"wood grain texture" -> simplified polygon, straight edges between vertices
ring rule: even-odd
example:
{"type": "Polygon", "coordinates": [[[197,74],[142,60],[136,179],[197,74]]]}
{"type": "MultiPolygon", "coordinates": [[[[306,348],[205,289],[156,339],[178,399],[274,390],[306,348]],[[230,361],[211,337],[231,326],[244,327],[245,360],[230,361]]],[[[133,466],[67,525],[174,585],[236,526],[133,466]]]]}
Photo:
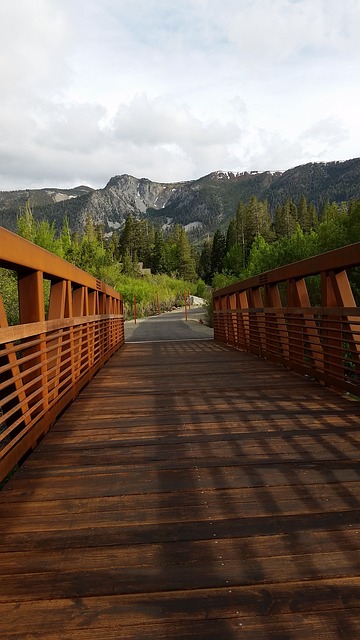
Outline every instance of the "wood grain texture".
{"type": "Polygon", "coordinates": [[[0,637],[12,640],[95,640],[144,640],[156,638],[166,640],[334,640],[360,637],[360,404],[264,361],[210,341],[129,344],[112,357],[50,431],[30,457],[0,493],[0,637]]]}

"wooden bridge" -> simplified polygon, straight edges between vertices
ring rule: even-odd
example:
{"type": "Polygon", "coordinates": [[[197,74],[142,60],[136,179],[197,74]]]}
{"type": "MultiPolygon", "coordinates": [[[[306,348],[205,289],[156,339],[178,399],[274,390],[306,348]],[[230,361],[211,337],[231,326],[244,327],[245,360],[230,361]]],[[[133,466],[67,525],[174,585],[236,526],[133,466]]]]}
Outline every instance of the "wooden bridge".
{"type": "Polygon", "coordinates": [[[0,304],[1,474],[4,478],[17,462],[19,468],[0,492],[0,637],[9,640],[106,640],[176,640],[327,640],[360,638],[360,479],[359,456],[360,423],[359,354],[360,348],[359,311],[352,293],[360,260],[359,244],[284,268],[214,293],[215,340],[124,343],[122,297],[92,277],[0,229],[0,264],[18,272],[20,324],[8,328],[5,311],[0,304]],[[43,278],[51,283],[46,317],[43,278]],[[323,299],[315,306],[313,299],[321,293],[323,299]]]}

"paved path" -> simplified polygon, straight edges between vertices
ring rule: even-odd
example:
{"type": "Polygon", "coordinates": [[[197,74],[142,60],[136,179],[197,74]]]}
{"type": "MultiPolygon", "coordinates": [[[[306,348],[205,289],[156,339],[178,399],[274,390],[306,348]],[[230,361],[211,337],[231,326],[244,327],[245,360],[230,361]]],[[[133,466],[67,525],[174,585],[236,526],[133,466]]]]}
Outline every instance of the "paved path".
{"type": "Polygon", "coordinates": [[[190,309],[188,316],[188,320],[186,323],[184,310],[159,315],[146,318],[138,319],[136,325],[133,320],[125,322],[125,336],[126,342],[144,342],[176,340],[196,340],[209,338],[213,339],[213,330],[199,321],[205,317],[205,311],[201,308],[190,309]]]}

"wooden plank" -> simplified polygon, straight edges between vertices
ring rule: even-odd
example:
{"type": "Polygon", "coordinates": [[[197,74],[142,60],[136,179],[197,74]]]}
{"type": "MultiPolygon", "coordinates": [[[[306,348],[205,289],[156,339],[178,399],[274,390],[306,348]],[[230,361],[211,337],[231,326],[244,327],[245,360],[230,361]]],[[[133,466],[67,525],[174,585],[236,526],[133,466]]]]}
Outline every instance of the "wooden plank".
{"type": "Polygon", "coordinates": [[[141,640],[148,638],[282,640],[286,638],[332,640],[360,635],[360,473],[358,463],[360,432],[360,405],[317,385],[249,356],[208,341],[200,343],[131,344],[111,359],[88,386],[0,494],[0,569],[0,630],[5,638],[51,638],[78,639],[123,638],[141,640]]]}
{"type": "MultiPolygon", "coordinates": [[[[196,517],[196,522],[201,522],[211,520],[216,523],[220,521],[232,520],[237,517],[243,519],[261,517],[272,517],[301,514],[303,515],[328,513],[330,505],[333,510],[342,512],[357,511],[359,504],[359,495],[352,493],[338,496],[333,492],[329,497],[317,496],[278,500],[270,493],[264,498],[250,502],[244,502],[232,499],[224,504],[215,502],[211,498],[205,506],[199,499],[191,501],[187,500],[187,504],[181,505],[175,495],[173,499],[177,506],[167,506],[165,501],[154,506],[155,501],[150,494],[147,506],[142,499],[143,507],[140,515],[138,506],[126,507],[123,500],[119,500],[108,510],[101,509],[95,514],[89,510],[77,515],[76,520],[77,526],[83,528],[90,527],[123,526],[131,524],[142,526],[146,525],[193,522],[196,517]]],[[[63,507],[62,513],[58,513],[53,517],[46,513],[33,515],[26,514],[26,518],[19,517],[15,521],[12,516],[2,517],[0,524],[0,533],[10,534],[23,531],[46,531],[68,529],[68,514],[63,507]]],[[[11,507],[13,513],[15,504],[11,507]]]]}
{"type": "Polygon", "coordinates": [[[144,565],[139,567],[128,567],[115,562],[112,566],[106,565],[97,569],[89,569],[85,566],[81,570],[71,571],[56,570],[52,572],[23,573],[19,579],[18,575],[2,575],[0,587],[0,602],[6,602],[68,597],[73,598],[101,597],[116,594],[166,592],[178,590],[182,591],[210,588],[229,588],[243,586],[259,585],[317,579],[321,575],[323,579],[353,577],[354,567],[358,565],[359,551],[345,553],[341,552],[325,553],[300,556],[296,557],[296,561],[290,556],[278,558],[263,558],[260,563],[254,559],[225,562],[213,559],[209,562],[182,563],[174,565],[170,568],[167,564],[144,565]]]}
{"type": "Polygon", "coordinates": [[[154,494],[136,494],[136,501],[133,494],[116,496],[89,497],[77,499],[68,499],[64,497],[58,500],[27,500],[2,502],[1,506],[2,522],[7,518],[12,518],[15,527],[14,510],[18,510],[18,519],[24,528],[30,522],[32,517],[43,517],[45,525],[51,516],[62,514],[97,513],[121,510],[122,514],[140,512],[146,516],[145,511],[161,513],[163,509],[171,508],[176,509],[185,508],[189,513],[195,508],[197,517],[210,508],[213,517],[225,519],[233,515],[234,509],[247,509],[248,504],[256,504],[259,510],[262,508],[267,511],[272,507],[277,514],[290,502],[298,503],[298,509],[309,509],[313,504],[320,511],[333,506],[333,498],[341,500],[343,508],[358,508],[360,496],[360,483],[327,484],[311,485],[311,493],[306,485],[278,486],[264,492],[263,487],[246,487],[239,489],[189,491],[179,493],[165,492],[154,494]]]}
{"type": "Polygon", "coordinates": [[[0,614],[2,621],[7,610],[18,614],[18,630],[23,633],[26,629],[32,606],[39,621],[39,628],[46,631],[49,613],[59,627],[67,617],[69,629],[80,625],[82,617],[91,618],[97,614],[98,622],[104,626],[110,626],[114,621],[114,614],[125,615],[135,623],[150,623],[154,618],[153,610],[157,610],[157,622],[171,622],[185,620],[189,618],[194,620],[215,619],[215,611],[220,618],[234,617],[240,614],[244,619],[255,616],[284,615],[289,614],[323,612],[352,610],[355,614],[360,607],[358,583],[354,578],[336,580],[319,580],[308,583],[294,582],[286,586],[277,584],[269,584],[266,589],[255,586],[251,591],[244,587],[236,587],[232,589],[230,598],[229,589],[199,589],[194,591],[165,593],[158,592],[136,595],[115,595],[104,597],[101,602],[95,597],[90,597],[83,601],[83,606],[79,608],[76,602],[68,599],[40,600],[15,604],[11,607],[0,603],[0,614]]]}
{"type": "Polygon", "coordinates": [[[166,640],[170,638],[217,639],[240,638],[268,640],[278,640],[282,638],[333,640],[340,638],[357,637],[360,626],[360,611],[355,586],[344,581],[334,584],[325,582],[305,590],[301,585],[290,585],[289,592],[276,592],[276,586],[260,592],[255,589],[250,593],[234,590],[229,594],[220,590],[190,592],[186,594],[150,594],[145,597],[129,596],[101,598],[101,607],[97,598],[87,598],[81,602],[64,600],[35,601],[9,605],[4,614],[0,603],[0,611],[6,638],[29,638],[28,630],[35,618],[40,631],[37,637],[57,640],[59,636],[49,628],[49,619],[53,620],[52,629],[62,629],[61,636],[69,640],[75,638],[88,639],[90,635],[89,629],[93,629],[97,638],[103,639],[110,638],[117,640],[122,632],[124,638],[136,639],[160,637],[166,640]],[[314,600],[318,602],[318,612],[305,610],[314,600]],[[342,603],[341,588],[348,604],[346,611],[342,603]],[[128,620],[127,625],[119,625],[119,619],[128,620]],[[12,631],[15,622],[17,630],[15,635],[12,631]],[[280,614],[282,608],[287,612],[280,614]]]}
{"type": "Polygon", "coordinates": [[[269,455],[287,456],[291,455],[293,460],[316,455],[316,459],[338,459],[345,455],[348,459],[358,454],[360,443],[360,429],[351,434],[335,433],[330,434],[325,430],[311,434],[293,432],[287,435],[276,432],[265,439],[259,435],[246,433],[241,436],[241,445],[238,441],[224,440],[220,436],[208,442],[205,450],[202,442],[194,442],[190,435],[186,437],[171,443],[166,442],[140,443],[136,441],[128,444],[119,439],[117,435],[105,439],[104,436],[98,435],[93,438],[89,435],[86,445],[79,440],[71,442],[71,435],[66,443],[57,440],[48,442],[45,455],[43,451],[39,451],[35,456],[37,462],[47,459],[50,467],[49,453],[58,451],[59,445],[70,466],[71,458],[96,455],[100,447],[105,455],[111,457],[112,452],[116,451],[118,465],[125,464],[130,461],[134,464],[138,459],[142,462],[168,460],[171,455],[177,460],[191,457],[201,460],[206,457],[206,461],[210,458],[233,459],[240,463],[239,458],[249,456],[255,456],[260,459],[269,455]]]}
{"type": "Polygon", "coordinates": [[[172,565],[187,563],[210,563],[214,558],[225,563],[239,562],[239,558],[247,560],[255,559],[289,557],[290,549],[292,558],[297,562],[299,556],[304,556],[304,548],[308,554],[313,553],[319,554],[323,552],[328,554],[332,551],[356,553],[359,549],[359,529],[343,528],[336,535],[330,531],[300,531],[293,533],[268,536],[258,536],[254,539],[242,538],[221,539],[221,551],[215,553],[214,539],[206,540],[182,542],[170,546],[166,543],[160,543],[136,545],[114,545],[82,548],[80,554],[78,549],[67,549],[65,555],[62,549],[49,549],[45,555],[42,550],[18,551],[17,553],[1,552],[1,566],[3,575],[52,572],[60,564],[63,571],[80,571],[86,568],[96,570],[109,566],[117,566],[136,567],[158,565],[159,558],[162,558],[161,566],[167,565],[171,569],[172,565]]]}
{"type": "MultiPolygon", "coordinates": [[[[316,485],[320,483],[335,484],[343,482],[360,482],[360,470],[357,463],[346,459],[338,462],[326,461],[318,465],[311,457],[307,462],[295,463],[291,462],[260,464],[255,465],[253,459],[248,460],[250,466],[214,467],[211,472],[198,475],[195,462],[191,474],[188,469],[169,469],[146,472],[146,483],[136,467],[115,471],[111,475],[94,472],[93,477],[79,475],[75,484],[73,477],[53,477],[51,483],[51,499],[60,499],[65,496],[72,499],[91,497],[125,495],[145,493],[158,493],[194,490],[195,485],[199,490],[208,490],[253,487],[274,487],[281,484],[288,486],[300,484],[304,486],[316,485]]],[[[36,479],[28,478],[24,475],[19,475],[16,483],[12,483],[8,489],[0,498],[0,503],[26,499],[45,500],[49,499],[49,489],[45,478],[43,484],[36,479]]]]}

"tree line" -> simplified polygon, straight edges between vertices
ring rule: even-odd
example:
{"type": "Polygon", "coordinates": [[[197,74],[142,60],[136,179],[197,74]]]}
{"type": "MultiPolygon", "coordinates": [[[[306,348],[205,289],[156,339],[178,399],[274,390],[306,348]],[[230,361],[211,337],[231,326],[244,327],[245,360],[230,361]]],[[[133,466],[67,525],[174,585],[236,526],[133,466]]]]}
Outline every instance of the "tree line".
{"type": "MultiPolygon", "coordinates": [[[[122,293],[125,303],[126,315],[131,317],[134,294],[136,294],[138,316],[147,315],[171,308],[182,304],[184,291],[199,295],[203,292],[204,284],[197,282],[195,253],[183,228],[176,226],[164,237],[162,231],[145,221],[134,219],[128,216],[121,232],[114,231],[109,238],[105,235],[103,226],[95,223],[92,217],[88,216],[82,233],[72,233],[65,217],[60,233],[47,219],[37,220],[34,216],[29,202],[21,212],[17,221],[19,235],[61,257],[105,282],[122,293]],[[140,262],[153,272],[144,274],[140,268],[140,262]]],[[[16,324],[18,320],[17,287],[15,274],[9,270],[0,269],[0,290],[7,312],[8,319],[11,324],[16,324]]],[[[49,292],[49,283],[45,281],[45,299],[49,292]]]]}
{"type": "Polygon", "coordinates": [[[273,219],[271,219],[266,201],[260,201],[254,196],[246,203],[240,202],[235,215],[230,221],[226,231],[217,230],[213,238],[206,239],[199,259],[198,274],[207,283],[217,288],[240,279],[244,279],[265,271],[349,244],[360,240],[360,200],[340,204],[325,202],[320,211],[303,196],[297,206],[291,199],[277,206],[273,219]]]}
{"type": "MultiPolygon", "coordinates": [[[[240,202],[234,215],[225,229],[217,229],[212,237],[208,237],[200,249],[191,244],[184,228],[179,225],[162,228],[145,219],[138,219],[128,215],[122,229],[106,236],[102,225],[97,224],[88,215],[83,233],[72,233],[65,217],[60,233],[46,220],[36,220],[28,203],[18,217],[18,234],[60,256],[97,277],[123,293],[126,302],[130,305],[135,291],[139,304],[139,313],[151,313],[154,309],[153,299],[159,296],[167,307],[180,302],[184,289],[203,297],[211,287],[218,288],[239,280],[360,240],[360,200],[339,204],[326,202],[319,210],[303,196],[297,204],[290,199],[277,206],[272,220],[267,203],[253,196],[246,202],[240,202]],[[144,276],[139,266],[141,262],[145,269],[151,269],[151,275],[144,276]]],[[[12,304],[14,285],[8,286],[9,278],[3,269],[0,275],[0,286],[4,297],[12,304]]]]}
{"type": "Polygon", "coordinates": [[[117,265],[119,274],[136,277],[141,275],[140,263],[155,274],[166,274],[172,277],[192,281],[197,280],[197,257],[195,249],[191,244],[184,228],[177,224],[165,234],[162,229],[145,220],[135,218],[130,215],[126,217],[124,226],[120,233],[115,230],[109,237],[105,235],[103,224],[96,224],[91,215],[87,216],[83,233],[71,233],[67,218],[64,219],[61,231],[57,232],[54,223],[49,223],[46,219],[38,221],[34,216],[29,203],[18,217],[17,225],[19,235],[56,254],[110,284],[113,277],[111,267],[117,265]]]}
{"type": "Polygon", "coordinates": [[[253,195],[246,203],[240,201],[234,216],[224,230],[217,229],[212,237],[207,238],[200,249],[191,244],[184,228],[177,224],[164,229],[147,220],[127,216],[122,230],[113,232],[110,237],[105,236],[103,225],[96,224],[91,216],[87,217],[83,233],[71,233],[66,217],[59,234],[53,225],[46,220],[36,221],[29,205],[27,205],[18,218],[18,231],[20,235],[53,252],[114,286],[114,273],[135,277],[141,276],[140,264],[154,274],[161,274],[195,283],[199,278],[210,286],[217,283],[219,274],[229,278],[242,278],[360,240],[360,200],[341,204],[325,202],[320,211],[303,196],[297,205],[291,198],[276,207],[273,220],[270,215],[266,199],[262,201],[253,195]]]}

